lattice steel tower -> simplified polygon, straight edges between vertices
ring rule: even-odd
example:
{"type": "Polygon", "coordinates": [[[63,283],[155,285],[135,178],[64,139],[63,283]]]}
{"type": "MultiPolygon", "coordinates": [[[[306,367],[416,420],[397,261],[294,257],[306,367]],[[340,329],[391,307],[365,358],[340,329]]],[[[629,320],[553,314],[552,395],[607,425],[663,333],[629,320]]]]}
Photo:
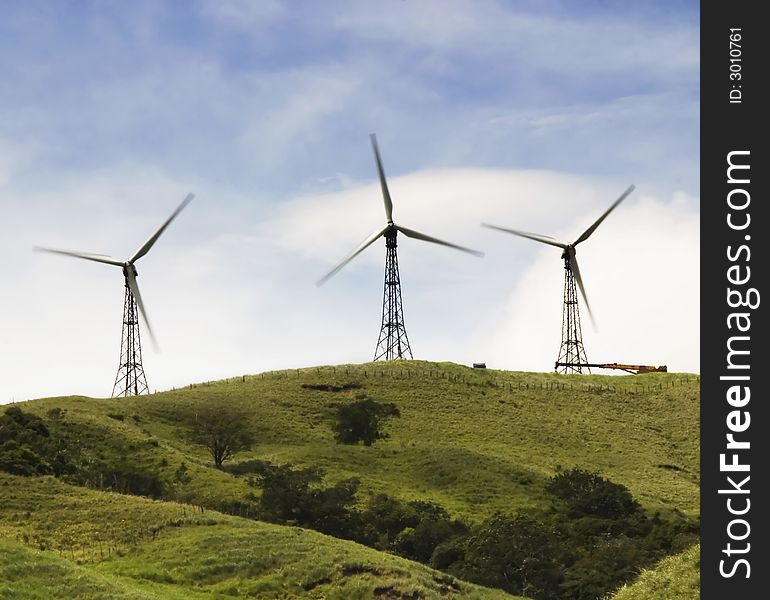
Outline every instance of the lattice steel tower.
{"type": "Polygon", "coordinates": [[[137,304],[129,285],[128,276],[125,274],[125,292],[120,362],[111,397],[124,397],[149,393],[145,375],[142,364],[142,356],[139,326],[139,316],[137,304]]]}
{"type": "Polygon", "coordinates": [[[454,248],[480,257],[483,253],[461,246],[453,244],[397,224],[393,221],[393,204],[389,191],[375,135],[371,133],[370,138],[380,181],[386,220],[386,224],[375,231],[328,273],[316,283],[320,286],[329,279],[364,250],[382,236],[386,241],[386,257],[382,320],[382,324],[374,357],[375,361],[380,360],[409,359],[413,358],[404,324],[396,240],[398,231],[410,238],[454,248]]]}
{"type": "Polygon", "coordinates": [[[585,306],[592,321],[594,321],[590,305],[588,301],[576,256],[576,246],[588,239],[603,221],[636,187],[631,184],[613,204],[572,243],[564,243],[548,236],[481,223],[483,226],[519,236],[562,249],[565,273],[562,330],[562,340],[554,370],[563,373],[590,373],[583,344],[577,292],[578,287],[585,302],[585,306]]]}
{"type": "Polygon", "coordinates": [[[555,367],[556,371],[565,374],[581,374],[585,372],[590,373],[583,343],[576,282],[570,263],[570,254],[566,251],[563,255],[565,272],[564,285],[563,319],[562,324],[562,340],[555,367]]]}
{"type": "Polygon", "coordinates": [[[135,263],[148,253],[168,226],[191,200],[194,196],[191,192],[154,234],[126,261],[117,260],[106,255],[47,248],[35,248],[45,251],[123,268],[125,290],[120,362],[112,393],[112,397],[131,396],[149,392],[142,364],[142,357],[139,327],[139,315],[141,314],[150,337],[156,347],[155,340],[138,286],[135,263]]]}
{"type": "Polygon", "coordinates": [[[374,356],[374,361],[383,359],[388,360],[413,359],[412,353],[404,323],[397,253],[397,231],[394,227],[385,233],[386,247],[385,279],[384,284],[382,324],[377,345],[374,356]]]}

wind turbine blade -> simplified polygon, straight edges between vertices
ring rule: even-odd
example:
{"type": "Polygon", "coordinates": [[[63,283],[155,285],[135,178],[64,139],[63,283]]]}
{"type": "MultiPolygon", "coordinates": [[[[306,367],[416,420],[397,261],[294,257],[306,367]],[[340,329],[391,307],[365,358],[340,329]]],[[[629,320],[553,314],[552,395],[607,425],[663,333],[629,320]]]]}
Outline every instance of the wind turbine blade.
{"type": "Polygon", "coordinates": [[[382,192],[386,216],[388,223],[392,223],[392,216],[393,204],[389,193],[382,163],[375,134],[371,133],[370,138],[375,156],[382,192]]]}
{"type": "Polygon", "coordinates": [[[139,290],[135,275],[133,271],[132,267],[128,267],[126,276],[129,287],[135,299],[144,321],[147,327],[153,346],[156,351],[158,350],[158,345],[150,324],[139,290]]]}
{"type": "Polygon", "coordinates": [[[479,257],[483,257],[485,253],[471,249],[444,241],[401,226],[396,226],[396,229],[408,237],[442,245],[457,249],[474,255],[479,257]]]}
{"type": "Polygon", "coordinates": [[[195,196],[190,192],[178,207],[164,223],[136,252],[128,262],[133,263],[148,252],[166,228],[195,196]]]}
{"type": "Polygon", "coordinates": [[[389,227],[387,226],[382,229],[377,231],[372,234],[336,266],[333,270],[328,273],[316,283],[317,286],[321,286],[360,253],[366,248],[383,235],[387,231],[389,227]]]}
{"type": "Polygon", "coordinates": [[[631,184],[625,191],[610,207],[607,211],[603,214],[574,242],[573,246],[574,246],[586,240],[609,214],[634,190],[635,186],[631,184]]]}
{"type": "Polygon", "coordinates": [[[505,228],[489,224],[483,223],[481,225],[484,227],[497,230],[544,243],[564,249],[566,249],[567,245],[557,241],[552,237],[505,228]]]}
{"type": "Polygon", "coordinates": [[[576,256],[573,253],[570,259],[570,266],[584,300],[594,331],[598,329],[592,312],[590,306],[585,290],[576,256]]]}
{"type": "Polygon", "coordinates": [[[124,263],[116,260],[106,255],[80,252],[34,246],[33,248],[35,251],[39,251],[64,255],[102,263],[123,267],[124,263]]]}

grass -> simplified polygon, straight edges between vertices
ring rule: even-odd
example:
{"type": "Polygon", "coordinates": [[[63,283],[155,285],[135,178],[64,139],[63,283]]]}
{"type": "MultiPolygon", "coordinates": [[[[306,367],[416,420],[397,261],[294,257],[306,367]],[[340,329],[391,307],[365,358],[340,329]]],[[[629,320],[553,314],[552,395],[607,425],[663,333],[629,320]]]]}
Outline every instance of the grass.
{"type": "MultiPolygon", "coordinates": [[[[259,459],[325,469],[328,483],[352,476],[361,479],[361,501],[370,493],[385,492],[403,500],[422,499],[439,503],[455,515],[475,524],[497,511],[511,513],[548,502],[543,486],[559,466],[585,468],[626,486],[648,510],[678,512],[694,516],[699,513],[699,382],[694,374],[656,373],[634,376],[572,376],[473,369],[454,364],[407,361],[290,370],[210,382],[137,398],[96,400],[80,397],[52,398],[28,401],[21,408],[41,415],[54,433],[63,432],[80,440],[82,452],[97,459],[122,460],[153,468],[170,483],[182,462],[187,466],[190,482],[175,482],[171,493],[177,500],[210,507],[241,500],[253,490],[245,480],[214,468],[206,450],[189,442],[185,432],[191,415],[204,406],[237,407],[246,410],[258,443],[249,451],[238,454],[236,460],[259,459]],[[351,401],[359,394],[398,405],[402,416],[386,424],[390,438],[368,447],[336,445],[331,430],[335,405],[351,401]],[[302,386],[336,386],[344,391],[323,391],[302,386]]],[[[50,496],[45,490],[29,488],[17,493],[11,519],[5,509],[0,532],[38,548],[40,539],[67,556],[67,540],[105,535],[116,548],[131,549],[131,555],[109,557],[97,570],[141,581],[141,593],[170,593],[184,583],[191,594],[202,588],[216,594],[245,593],[259,584],[296,594],[312,564],[304,565],[278,535],[269,550],[257,541],[269,530],[238,529],[238,535],[222,534],[232,524],[221,514],[209,527],[163,529],[163,535],[138,549],[120,536],[133,535],[117,525],[123,517],[134,532],[148,530],[168,520],[192,518],[188,506],[103,494],[103,498],[117,498],[113,514],[106,499],[99,502],[103,515],[79,521],[78,499],[60,491],[70,504],[51,506],[50,518],[31,510],[50,496]],[[174,559],[174,548],[187,547],[185,554],[217,556],[217,545],[227,550],[220,563],[173,566],[170,583],[158,575],[141,576],[143,565],[174,559]],[[255,575],[248,570],[259,558],[247,554],[250,547],[282,555],[286,566],[271,575],[255,575]],[[202,566],[230,573],[221,583],[190,579],[202,566]],[[143,508],[128,518],[119,516],[131,502],[141,502],[143,508]],[[94,523],[113,523],[114,533],[88,529],[94,523]]],[[[344,577],[336,560],[321,564],[323,575],[352,598],[371,592],[387,571],[344,577]]],[[[379,560],[397,559],[374,552],[379,560]]],[[[49,486],[60,482],[41,478],[49,486]]],[[[268,527],[248,521],[250,527],[268,527]]],[[[375,551],[357,547],[362,554],[375,551]]]]}
{"type": "Polygon", "coordinates": [[[74,598],[124,600],[148,600],[157,597],[132,589],[128,584],[100,574],[50,553],[32,549],[21,543],[0,537],[0,598],[17,598],[27,600],[70,600],[74,598]]]}
{"type": "Polygon", "coordinates": [[[179,498],[206,505],[225,498],[240,499],[250,491],[245,482],[214,469],[204,449],[188,442],[183,434],[185,417],[203,405],[238,406],[248,411],[258,442],[252,450],[238,455],[237,460],[252,458],[324,468],[331,481],[353,476],[361,478],[364,492],[386,492],[404,499],[430,499],[447,507],[453,514],[476,522],[496,511],[512,512],[543,502],[543,485],[558,466],[593,469],[610,479],[627,486],[648,509],[677,510],[696,516],[699,511],[699,417],[698,382],[694,376],[660,373],[626,377],[584,376],[476,370],[456,365],[410,361],[287,371],[210,383],[138,398],[93,401],[83,398],[62,398],[31,401],[26,408],[44,416],[52,407],[64,408],[67,428],[89,428],[95,452],[119,455],[129,452],[135,462],[152,464],[169,478],[182,461],[189,467],[192,481],[178,490],[179,498]],[[333,403],[350,401],[361,392],[379,401],[395,402],[403,416],[387,425],[392,438],[371,447],[337,445],[332,436],[333,403]],[[352,383],[362,387],[337,393],[302,388],[314,384],[344,385],[352,383]],[[108,416],[123,415],[123,422],[108,416]]]}
{"type": "Polygon", "coordinates": [[[74,487],[50,477],[26,478],[0,473],[0,582],[0,597],[19,598],[143,599],[252,598],[444,598],[449,592],[456,598],[500,600],[514,596],[462,582],[417,563],[308,530],[262,523],[177,504],[74,487]]]}
{"type": "Polygon", "coordinates": [[[631,585],[625,586],[612,595],[611,600],[688,600],[700,597],[700,547],[696,546],[680,554],[664,559],[653,569],[643,571],[637,581],[631,585]]]}

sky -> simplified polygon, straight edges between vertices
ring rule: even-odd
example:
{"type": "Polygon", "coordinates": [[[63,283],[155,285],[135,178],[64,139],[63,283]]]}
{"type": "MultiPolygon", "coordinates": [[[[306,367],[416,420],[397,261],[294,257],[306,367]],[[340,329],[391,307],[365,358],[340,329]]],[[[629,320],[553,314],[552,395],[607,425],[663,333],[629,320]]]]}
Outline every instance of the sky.
{"type": "Polygon", "coordinates": [[[160,347],[155,353],[142,327],[145,372],[151,391],[267,370],[371,360],[380,328],[385,247],[379,240],[320,288],[314,283],[386,220],[368,133],[376,132],[398,224],[486,253],[481,259],[436,245],[398,237],[405,322],[415,358],[515,370],[551,371],[560,343],[563,270],[559,249],[480,227],[481,221],[573,241],[633,182],[637,188],[577,251],[597,329],[584,319],[583,336],[589,361],[665,365],[672,371],[699,371],[699,18],[697,2],[422,0],[296,2],[229,0],[102,2],[4,1],[0,2],[0,250],[4,259],[0,293],[0,403],[60,395],[109,396],[118,366],[124,291],[120,268],[31,250],[35,245],[130,257],[191,191],[197,195],[137,265],[139,286],[160,347]]]}

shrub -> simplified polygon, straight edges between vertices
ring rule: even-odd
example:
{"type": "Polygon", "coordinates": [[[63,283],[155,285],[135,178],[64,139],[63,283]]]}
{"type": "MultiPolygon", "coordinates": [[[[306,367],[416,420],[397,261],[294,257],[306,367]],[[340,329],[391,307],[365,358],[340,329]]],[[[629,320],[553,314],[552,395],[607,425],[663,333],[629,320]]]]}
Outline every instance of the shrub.
{"type": "Polygon", "coordinates": [[[639,511],[640,507],[626,487],[608,480],[595,473],[576,468],[556,474],[546,486],[546,490],[564,501],[570,509],[572,516],[593,515],[606,518],[617,519],[628,516],[639,511]]]}
{"type": "Polygon", "coordinates": [[[256,461],[250,461],[252,468],[259,468],[259,472],[250,480],[251,484],[262,488],[262,494],[259,500],[260,517],[266,520],[281,523],[293,523],[312,528],[327,534],[348,539],[354,539],[358,527],[358,514],[353,509],[359,484],[358,479],[346,479],[328,487],[319,486],[323,475],[321,469],[293,469],[290,465],[274,466],[264,462],[258,466],[256,461]]]}
{"type": "Polygon", "coordinates": [[[29,476],[51,474],[53,471],[49,463],[42,458],[34,451],[25,445],[21,445],[15,440],[9,440],[0,445],[0,471],[4,471],[16,475],[29,476]]]}
{"type": "Polygon", "coordinates": [[[338,407],[333,429],[337,443],[350,444],[355,444],[360,441],[366,446],[371,446],[375,441],[389,437],[381,428],[382,422],[389,417],[400,417],[400,412],[394,403],[380,403],[368,398],[360,398],[353,403],[338,407]]]}
{"type": "Polygon", "coordinates": [[[538,521],[526,516],[511,517],[497,514],[485,522],[471,534],[465,545],[465,553],[461,573],[465,578],[483,585],[499,588],[511,593],[543,600],[554,600],[559,598],[559,585],[564,578],[563,565],[567,558],[561,547],[561,536],[559,532],[538,521]]]}

